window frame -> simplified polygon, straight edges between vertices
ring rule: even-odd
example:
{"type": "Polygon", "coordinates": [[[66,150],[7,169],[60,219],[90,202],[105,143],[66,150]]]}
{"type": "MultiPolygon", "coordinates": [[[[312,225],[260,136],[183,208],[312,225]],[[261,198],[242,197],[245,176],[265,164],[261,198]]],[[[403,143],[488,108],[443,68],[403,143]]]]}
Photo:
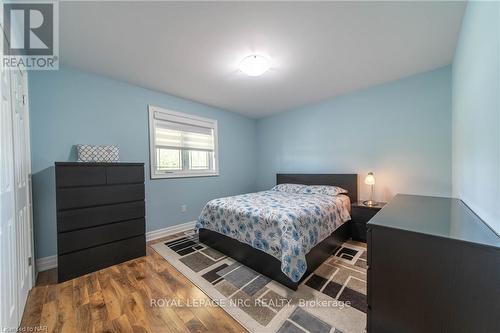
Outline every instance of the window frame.
{"type": "MultiPolygon", "coordinates": [[[[150,175],[151,179],[179,178],[206,177],[219,176],[218,145],[218,125],[217,120],[196,116],[151,105],[148,105],[149,123],[150,168],[150,175]],[[169,171],[159,172],[156,167],[157,163],[156,150],[156,128],[154,115],[156,111],[165,115],[185,118],[190,125],[189,120],[196,122],[205,122],[210,124],[213,129],[214,136],[213,169],[205,170],[191,170],[169,171]]],[[[183,153],[181,153],[181,158],[184,158],[183,153]]]]}

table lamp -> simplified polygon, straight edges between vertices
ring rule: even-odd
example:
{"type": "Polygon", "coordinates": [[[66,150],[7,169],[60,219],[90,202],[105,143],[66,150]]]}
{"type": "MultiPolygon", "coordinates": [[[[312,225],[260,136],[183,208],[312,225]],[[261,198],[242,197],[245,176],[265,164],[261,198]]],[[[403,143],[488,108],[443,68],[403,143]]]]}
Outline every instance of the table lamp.
{"type": "Polygon", "coordinates": [[[369,185],[371,186],[371,190],[370,199],[371,200],[363,201],[363,205],[364,204],[368,206],[376,206],[378,203],[373,200],[374,189],[375,179],[373,172],[369,172],[365,179],[365,184],[369,185]]]}

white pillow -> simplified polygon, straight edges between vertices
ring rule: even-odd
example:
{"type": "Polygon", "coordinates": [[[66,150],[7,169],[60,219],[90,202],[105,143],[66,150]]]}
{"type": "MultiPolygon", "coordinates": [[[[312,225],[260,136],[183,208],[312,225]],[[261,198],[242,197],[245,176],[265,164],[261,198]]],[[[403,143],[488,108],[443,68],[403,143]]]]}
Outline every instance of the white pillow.
{"type": "Polygon", "coordinates": [[[271,190],[275,191],[293,193],[304,193],[305,188],[307,187],[306,185],[298,184],[282,183],[284,184],[281,184],[274,186],[271,190]]]}
{"type": "Polygon", "coordinates": [[[303,191],[303,193],[308,194],[320,194],[334,196],[336,195],[348,193],[348,191],[340,187],[335,186],[323,185],[309,185],[311,186],[306,186],[303,191]]]}

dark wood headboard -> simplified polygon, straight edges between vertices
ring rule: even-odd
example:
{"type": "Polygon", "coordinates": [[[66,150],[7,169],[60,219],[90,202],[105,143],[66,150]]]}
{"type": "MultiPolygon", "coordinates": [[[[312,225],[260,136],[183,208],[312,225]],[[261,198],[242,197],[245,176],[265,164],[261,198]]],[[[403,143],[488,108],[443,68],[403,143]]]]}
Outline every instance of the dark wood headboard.
{"type": "Polygon", "coordinates": [[[294,184],[315,185],[328,185],[337,186],[343,188],[348,191],[348,195],[352,203],[356,202],[358,199],[357,174],[277,174],[277,184],[290,183],[294,184]]]}

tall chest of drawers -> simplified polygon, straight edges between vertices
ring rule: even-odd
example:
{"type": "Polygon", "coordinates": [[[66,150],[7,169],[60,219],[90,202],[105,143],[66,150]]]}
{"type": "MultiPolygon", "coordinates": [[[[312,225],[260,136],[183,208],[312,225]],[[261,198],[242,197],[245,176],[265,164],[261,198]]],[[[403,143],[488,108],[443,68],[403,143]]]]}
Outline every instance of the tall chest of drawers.
{"type": "Polygon", "coordinates": [[[55,167],[56,187],[58,275],[58,281],[62,282],[112,265],[145,255],[145,214],[144,163],[94,163],[56,162],[55,167]]]}

